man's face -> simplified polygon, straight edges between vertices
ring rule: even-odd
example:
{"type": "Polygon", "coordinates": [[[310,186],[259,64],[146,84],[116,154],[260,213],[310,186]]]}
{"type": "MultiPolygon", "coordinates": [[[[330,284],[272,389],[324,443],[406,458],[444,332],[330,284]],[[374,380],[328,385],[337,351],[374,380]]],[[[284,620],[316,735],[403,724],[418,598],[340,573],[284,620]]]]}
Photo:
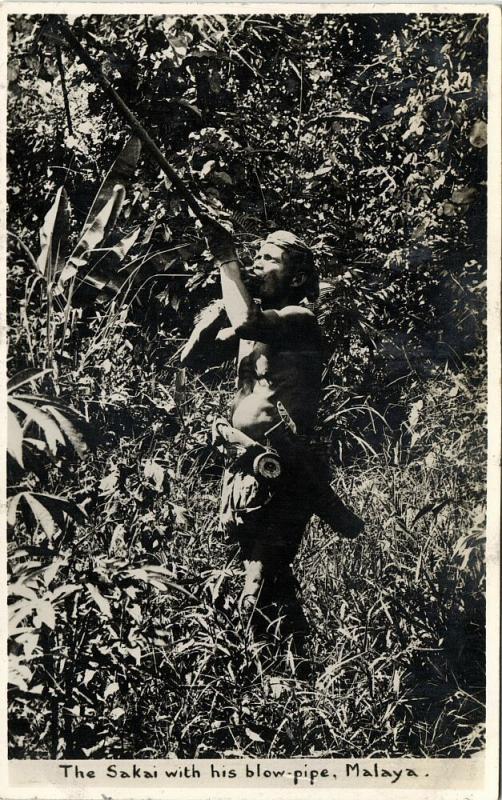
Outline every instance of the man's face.
{"type": "Polygon", "coordinates": [[[255,257],[251,271],[253,293],[266,303],[279,302],[285,299],[291,290],[291,277],[288,269],[283,262],[284,249],[277,245],[264,241],[255,257]]]}

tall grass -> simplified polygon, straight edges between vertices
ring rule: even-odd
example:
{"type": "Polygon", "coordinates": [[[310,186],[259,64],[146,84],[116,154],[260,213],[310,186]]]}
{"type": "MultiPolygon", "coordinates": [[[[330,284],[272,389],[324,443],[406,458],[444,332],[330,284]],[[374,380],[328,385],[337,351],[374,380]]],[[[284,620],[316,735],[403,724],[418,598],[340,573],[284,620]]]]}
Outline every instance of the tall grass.
{"type": "MultiPolygon", "coordinates": [[[[49,587],[93,584],[92,597],[78,593],[55,607],[55,629],[37,628],[42,633],[30,661],[34,681],[12,694],[11,715],[30,720],[29,730],[11,726],[11,753],[33,756],[191,757],[382,756],[466,756],[482,748],[484,711],[484,601],[483,526],[484,460],[482,363],[474,360],[462,373],[436,370],[424,384],[408,382],[400,392],[401,424],[396,428],[382,422],[375,444],[376,416],[360,399],[347,404],[334,393],[329,407],[354,410],[346,421],[370,447],[361,447],[349,466],[334,468],[334,484],[341,497],[366,519],[366,531],[354,542],[342,540],[313,517],[294,565],[310,630],[303,670],[273,629],[266,649],[239,612],[236,604],[242,573],[235,546],[218,532],[217,517],[221,467],[207,442],[211,416],[224,412],[232,388],[230,375],[220,372],[205,381],[189,375],[178,418],[173,397],[176,360],[171,357],[160,370],[146,370],[136,345],[144,335],[123,313],[108,317],[106,335],[96,314],[95,352],[90,365],[87,347],[75,352],[86,363],[56,380],[62,400],[79,398],[102,435],[97,452],[74,472],[54,469],[50,492],[69,482],[88,515],[87,525],[66,529],[39,558],[48,570],[56,557],[66,560],[58,575],[51,573],[49,587]],[[128,583],[128,569],[148,563],[166,571],[163,577],[147,576],[149,584],[128,583]],[[65,695],[54,695],[53,680],[64,682],[65,695]],[[61,713],[56,729],[50,720],[61,713]]],[[[43,531],[31,531],[20,522],[11,546],[13,576],[30,574],[22,546],[42,544],[43,531]]],[[[41,334],[31,327],[24,332],[32,342],[41,334]]]]}
{"type": "MultiPolygon", "coordinates": [[[[96,431],[96,448],[83,462],[59,449],[41,454],[44,469],[29,475],[12,470],[13,490],[71,494],[87,518],[57,518],[50,536],[28,516],[18,517],[8,543],[16,613],[25,602],[23,625],[12,636],[13,675],[10,693],[10,755],[25,757],[159,757],[420,756],[468,756],[483,747],[484,697],[484,579],[485,399],[483,358],[477,354],[455,369],[431,367],[427,379],[411,374],[393,395],[393,409],[331,383],[319,425],[335,457],[340,451],[345,465],[334,466],[334,485],[340,496],[366,520],[366,531],[354,542],[343,541],[315,518],[310,522],[294,565],[309,626],[304,663],[296,659],[274,623],[265,646],[236,607],[242,573],[235,543],[222,539],[217,522],[222,465],[208,443],[211,419],[226,412],[234,376],[222,369],[176,384],[178,331],[151,324],[156,307],[140,310],[111,303],[106,307],[77,310],[67,326],[64,307],[50,305],[52,361],[61,367],[44,377],[45,385],[63,402],[79,407],[96,431]],[[156,332],[150,343],[145,334],[149,326],[156,332]]],[[[11,307],[12,354],[17,366],[42,366],[49,347],[45,315],[35,313],[46,301],[41,281],[22,282],[13,268],[19,298],[11,307]]],[[[43,440],[28,437],[40,450],[43,440]]]]}
{"type": "MultiPolygon", "coordinates": [[[[482,540],[483,444],[473,428],[463,428],[463,414],[471,414],[469,387],[459,399],[454,376],[446,374],[431,380],[418,418],[411,406],[413,429],[421,443],[416,458],[403,444],[403,434],[385,434],[381,452],[335,474],[339,493],[367,520],[367,530],[357,542],[343,541],[316,520],[312,520],[295,563],[311,632],[308,651],[310,678],[301,681],[295,674],[293,661],[284,669],[284,646],[278,641],[275,659],[264,659],[234,607],[239,569],[232,546],[222,542],[215,525],[217,481],[201,481],[199,472],[188,473],[183,489],[192,500],[192,518],[185,534],[165,549],[166,556],[199,582],[202,593],[199,608],[177,611],[169,624],[179,633],[173,637],[175,674],[160,715],[170,716],[170,709],[177,708],[176,723],[169,726],[169,749],[185,757],[229,755],[275,756],[308,755],[373,757],[385,755],[466,756],[481,747],[484,713],[483,617],[484,613],[482,540]],[[279,673],[288,690],[279,693],[273,679],[279,673]]],[[[148,706],[137,705],[132,716],[148,714],[148,706]]],[[[163,754],[151,744],[153,756],[163,754]]]]}

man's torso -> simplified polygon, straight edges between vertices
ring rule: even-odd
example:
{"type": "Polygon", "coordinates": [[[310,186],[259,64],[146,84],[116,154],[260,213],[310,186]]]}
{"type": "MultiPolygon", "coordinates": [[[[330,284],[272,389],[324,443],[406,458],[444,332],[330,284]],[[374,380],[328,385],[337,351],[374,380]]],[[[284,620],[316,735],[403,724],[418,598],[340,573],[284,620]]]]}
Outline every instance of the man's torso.
{"type": "Polygon", "coordinates": [[[269,429],[279,421],[277,402],[281,402],[295,423],[299,433],[309,433],[314,426],[319,402],[322,365],[320,332],[316,325],[315,333],[306,341],[295,341],[277,346],[270,343],[242,341],[240,345],[237,384],[238,390],[233,402],[231,424],[256,440],[262,440],[269,429]]]}

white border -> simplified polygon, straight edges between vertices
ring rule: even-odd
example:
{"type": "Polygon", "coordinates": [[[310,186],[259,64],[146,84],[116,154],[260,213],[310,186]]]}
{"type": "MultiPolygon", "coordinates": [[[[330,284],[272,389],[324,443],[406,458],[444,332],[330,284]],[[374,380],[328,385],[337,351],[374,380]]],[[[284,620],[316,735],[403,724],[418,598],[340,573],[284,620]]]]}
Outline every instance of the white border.
{"type": "MultiPolygon", "coordinates": [[[[499,743],[500,572],[499,526],[500,522],[501,375],[500,330],[501,178],[501,16],[499,4],[447,3],[435,4],[395,3],[351,4],[333,3],[279,2],[225,3],[205,2],[123,3],[39,2],[4,3],[0,8],[0,119],[2,135],[0,142],[0,192],[1,214],[0,241],[0,267],[5,277],[5,190],[6,50],[6,17],[8,13],[62,13],[70,6],[72,14],[87,13],[167,14],[218,13],[222,14],[257,13],[307,14],[320,13],[406,13],[487,14],[489,18],[488,231],[488,341],[489,385],[488,480],[487,487],[488,507],[487,580],[488,584],[487,619],[487,739],[485,785],[483,790],[461,789],[405,789],[400,786],[366,789],[360,784],[357,788],[323,789],[318,785],[311,789],[303,787],[250,789],[243,786],[204,788],[174,786],[170,789],[153,785],[136,789],[104,787],[89,784],[74,788],[38,783],[34,792],[38,798],[148,798],[258,798],[289,798],[293,795],[334,799],[341,791],[347,800],[357,800],[362,796],[385,800],[394,787],[394,797],[423,800],[494,800],[498,797],[499,743]]],[[[33,797],[28,788],[9,786],[6,771],[6,762],[4,758],[0,764],[0,798],[18,800],[33,797]]],[[[6,314],[5,283],[2,283],[0,318],[0,356],[4,365],[6,358],[6,314]]],[[[6,718],[5,703],[0,703],[1,742],[6,743],[6,718]]],[[[449,759],[450,763],[461,769],[475,766],[478,759],[449,759]]],[[[0,618],[5,632],[5,580],[2,589],[0,618]]],[[[0,658],[0,671],[3,687],[6,679],[6,658],[0,658]]],[[[0,558],[5,566],[6,546],[4,535],[0,541],[0,558]]],[[[5,487],[5,466],[3,458],[0,468],[0,484],[5,487]]],[[[390,760],[395,765],[412,765],[412,759],[390,760]]],[[[5,369],[0,378],[0,391],[5,393],[5,369]]],[[[5,427],[0,425],[0,439],[5,448],[5,427]]],[[[42,770],[55,762],[38,762],[42,770]]],[[[417,759],[422,766],[437,760],[417,759]]]]}

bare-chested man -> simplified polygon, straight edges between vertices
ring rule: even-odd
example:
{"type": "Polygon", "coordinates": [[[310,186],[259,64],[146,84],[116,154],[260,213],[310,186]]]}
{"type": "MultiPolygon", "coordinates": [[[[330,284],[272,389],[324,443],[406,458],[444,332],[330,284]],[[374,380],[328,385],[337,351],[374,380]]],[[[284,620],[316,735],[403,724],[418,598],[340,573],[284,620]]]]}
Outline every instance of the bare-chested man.
{"type": "Polygon", "coordinates": [[[282,462],[282,475],[274,482],[262,480],[253,473],[253,453],[241,456],[226,470],[222,495],[221,519],[223,526],[239,543],[246,571],[241,603],[244,608],[268,609],[273,604],[281,607],[297,629],[302,623],[291,566],[307,523],[314,511],[345,536],[356,536],[363,523],[343,505],[330,490],[328,474],[307,443],[315,424],[321,388],[322,356],[322,337],[315,315],[300,303],[305,298],[312,300],[318,295],[318,280],[311,251],[292,233],[279,231],[269,235],[259,249],[250,272],[244,280],[231,238],[209,232],[209,242],[220,268],[223,306],[196,326],[182,353],[182,363],[192,367],[203,366],[238,356],[237,392],[232,405],[232,426],[256,442],[274,449],[282,462]],[[281,421],[281,403],[296,427],[295,434],[281,421]]]}

